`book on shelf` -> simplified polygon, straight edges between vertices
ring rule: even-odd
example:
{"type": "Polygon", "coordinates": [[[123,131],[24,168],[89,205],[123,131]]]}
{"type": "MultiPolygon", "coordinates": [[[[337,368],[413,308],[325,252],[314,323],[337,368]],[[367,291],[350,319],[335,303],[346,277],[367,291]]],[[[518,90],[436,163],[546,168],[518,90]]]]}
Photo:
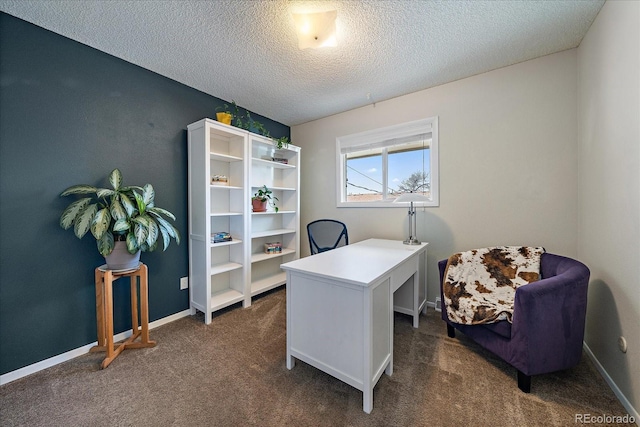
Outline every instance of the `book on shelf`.
{"type": "Polygon", "coordinates": [[[267,254],[274,254],[281,253],[282,251],[282,246],[280,242],[273,242],[269,243],[265,243],[264,246],[264,252],[267,254]]]}
{"type": "Polygon", "coordinates": [[[262,159],[265,160],[279,163],[284,164],[288,164],[288,159],[286,158],[282,158],[267,156],[262,156],[262,159]]]}
{"type": "Polygon", "coordinates": [[[224,175],[213,175],[211,179],[211,184],[216,185],[229,185],[228,181],[228,177],[224,175]]]}
{"type": "Polygon", "coordinates": [[[211,242],[214,243],[220,243],[225,242],[232,241],[232,239],[231,235],[227,232],[216,232],[211,234],[211,242]]]}

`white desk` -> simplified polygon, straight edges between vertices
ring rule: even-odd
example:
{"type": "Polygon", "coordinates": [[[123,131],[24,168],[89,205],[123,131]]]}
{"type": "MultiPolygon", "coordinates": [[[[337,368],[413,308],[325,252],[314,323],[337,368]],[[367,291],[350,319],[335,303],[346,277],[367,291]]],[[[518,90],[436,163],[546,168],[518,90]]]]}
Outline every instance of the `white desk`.
{"type": "Polygon", "coordinates": [[[418,327],[420,310],[426,310],[426,281],[420,281],[420,255],[426,255],[427,243],[417,246],[403,245],[401,241],[370,239],[280,265],[287,272],[287,369],[293,369],[297,358],[339,379],[363,392],[363,410],[369,414],[373,407],[373,388],[384,371],[390,376],[393,372],[393,310],[413,315],[413,326],[418,327]]]}

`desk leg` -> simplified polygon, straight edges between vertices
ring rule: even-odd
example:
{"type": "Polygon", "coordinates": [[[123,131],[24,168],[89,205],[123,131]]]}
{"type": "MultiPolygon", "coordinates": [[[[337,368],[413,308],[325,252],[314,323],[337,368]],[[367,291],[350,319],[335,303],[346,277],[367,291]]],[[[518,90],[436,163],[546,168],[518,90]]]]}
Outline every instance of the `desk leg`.
{"type": "Polygon", "coordinates": [[[420,257],[415,257],[416,266],[416,270],[413,276],[413,290],[414,294],[413,303],[413,327],[418,329],[419,325],[419,317],[420,313],[419,309],[420,301],[419,291],[420,275],[420,257]]]}
{"type": "Polygon", "coordinates": [[[427,264],[427,251],[425,250],[423,255],[425,268],[424,271],[424,278],[421,278],[421,281],[419,282],[419,286],[423,287],[424,293],[424,302],[420,302],[420,303],[424,303],[423,307],[422,312],[425,316],[427,313],[427,279],[428,275],[427,264]]]}
{"type": "Polygon", "coordinates": [[[287,364],[286,362],[287,369],[291,370],[292,369],[295,367],[295,359],[292,355],[291,357],[288,350],[287,353],[287,364]]]}
{"type": "Polygon", "coordinates": [[[373,389],[369,387],[367,387],[363,392],[363,411],[368,414],[370,414],[373,408],[373,389]]]}
{"type": "Polygon", "coordinates": [[[285,284],[286,292],[286,365],[287,369],[292,370],[295,366],[295,358],[291,356],[292,332],[291,320],[292,306],[291,307],[292,295],[291,274],[288,270],[286,273],[286,286],[285,284]]]}
{"type": "Polygon", "coordinates": [[[394,308],[393,310],[394,294],[393,289],[391,286],[389,289],[389,302],[390,306],[389,315],[389,335],[390,351],[389,362],[385,370],[385,374],[391,376],[393,373],[393,368],[394,358],[393,354],[394,342],[394,308]]]}

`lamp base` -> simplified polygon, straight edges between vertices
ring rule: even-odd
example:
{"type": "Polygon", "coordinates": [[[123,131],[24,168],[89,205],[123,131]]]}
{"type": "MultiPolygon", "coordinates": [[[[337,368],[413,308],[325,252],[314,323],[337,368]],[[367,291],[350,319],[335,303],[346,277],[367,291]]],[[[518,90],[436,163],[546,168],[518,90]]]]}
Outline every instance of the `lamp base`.
{"type": "Polygon", "coordinates": [[[411,237],[403,241],[403,244],[408,245],[420,245],[421,243],[420,241],[415,238],[411,238],[411,237]]]}

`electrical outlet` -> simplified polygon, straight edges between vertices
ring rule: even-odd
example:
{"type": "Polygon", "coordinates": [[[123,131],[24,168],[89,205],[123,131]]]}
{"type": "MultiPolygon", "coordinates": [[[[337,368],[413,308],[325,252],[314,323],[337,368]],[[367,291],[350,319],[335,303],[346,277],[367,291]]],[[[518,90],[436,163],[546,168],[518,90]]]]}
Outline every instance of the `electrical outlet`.
{"type": "Polygon", "coordinates": [[[180,290],[183,290],[188,289],[189,284],[188,283],[188,277],[182,277],[180,280],[180,290]]]}
{"type": "Polygon", "coordinates": [[[627,351],[627,344],[626,339],[622,336],[621,335],[618,339],[618,346],[621,352],[626,353],[627,351]]]}

